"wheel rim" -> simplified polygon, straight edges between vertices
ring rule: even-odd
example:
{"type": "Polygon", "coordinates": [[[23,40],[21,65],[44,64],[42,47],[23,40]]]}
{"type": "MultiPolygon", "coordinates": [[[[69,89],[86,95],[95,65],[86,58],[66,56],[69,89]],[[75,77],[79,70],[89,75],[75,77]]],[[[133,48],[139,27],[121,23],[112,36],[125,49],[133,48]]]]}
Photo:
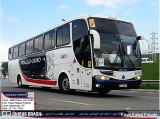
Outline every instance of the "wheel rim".
{"type": "Polygon", "coordinates": [[[22,82],[20,78],[18,81],[18,85],[19,87],[22,86],[22,82]]]}
{"type": "Polygon", "coordinates": [[[68,78],[64,78],[62,82],[62,86],[63,90],[67,91],[68,90],[70,89],[69,84],[69,82],[68,78]]]}

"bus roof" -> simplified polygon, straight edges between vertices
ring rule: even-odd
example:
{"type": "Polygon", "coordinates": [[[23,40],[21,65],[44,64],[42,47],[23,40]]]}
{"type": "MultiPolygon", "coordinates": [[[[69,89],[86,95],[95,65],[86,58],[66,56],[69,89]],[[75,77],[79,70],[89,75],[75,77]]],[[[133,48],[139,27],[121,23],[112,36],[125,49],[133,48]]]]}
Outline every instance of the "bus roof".
{"type": "Polygon", "coordinates": [[[18,45],[28,41],[32,39],[45,33],[52,30],[64,25],[65,24],[66,24],[73,21],[78,19],[82,19],[86,20],[91,17],[96,18],[110,19],[111,20],[119,21],[131,23],[130,21],[129,21],[118,19],[114,17],[108,16],[107,18],[107,16],[93,15],[84,15],[77,17],[73,19],[73,18],[69,20],[66,20],[62,19],[63,22],[60,23],[55,25],[55,26],[49,28],[43,31],[38,33],[32,37],[29,38],[21,42],[15,44],[10,47],[10,48],[18,45]]]}

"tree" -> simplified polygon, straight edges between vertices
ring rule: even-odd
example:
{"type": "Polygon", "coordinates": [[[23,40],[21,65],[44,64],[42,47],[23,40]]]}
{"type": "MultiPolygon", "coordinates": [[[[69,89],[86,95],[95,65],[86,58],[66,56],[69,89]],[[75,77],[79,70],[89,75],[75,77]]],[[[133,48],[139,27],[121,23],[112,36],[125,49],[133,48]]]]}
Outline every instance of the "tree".
{"type": "Polygon", "coordinates": [[[6,78],[6,77],[8,74],[8,62],[2,62],[1,67],[1,71],[4,78],[6,78]]]}

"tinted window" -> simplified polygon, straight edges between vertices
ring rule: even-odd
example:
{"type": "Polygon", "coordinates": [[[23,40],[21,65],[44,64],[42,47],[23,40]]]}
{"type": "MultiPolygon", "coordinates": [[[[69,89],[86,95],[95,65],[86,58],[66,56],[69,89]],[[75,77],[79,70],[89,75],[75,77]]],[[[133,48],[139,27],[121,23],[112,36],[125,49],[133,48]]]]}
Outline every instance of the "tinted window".
{"type": "Polygon", "coordinates": [[[63,28],[59,28],[57,31],[57,46],[62,46],[62,42],[63,38],[62,40],[63,36],[62,38],[63,32],[63,28]]]}
{"type": "Polygon", "coordinates": [[[87,35],[88,31],[87,25],[85,20],[79,19],[80,20],[76,20],[72,22],[72,37],[73,41],[78,39],[82,37],[83,36],[87,35]]]}
{"type": "Polygon", "coordinates": [[[51,48],[51,44],[52,34],[51,33],[47,33],[44,37],[44,49],[48,49],[51,48]]]}
{"type": "Polygon", "coordinates": [[[70,31],[69,24],[63,27],[63,45],[69,44],[70,42],[70,31]]]}
{"type": "Polygon", "coordinates": [[[55,31],[53,31],[52,34],[52,47],[55,47],[55,31]]]}
{"type": "Polygon", "coordinates": [[[96,30],[100,33],[116,34],[118,34],[118,32],[114,21],[106,19],[100,19],[96,18],[95,20],[94,18],[95,26],[96,27],[89,27],[92,29],[96,30]]]}
{"type": "Polygon", "coordinates": [[[43,48],[43,36],[39,36],[41,37],[37,37],[35,40],[34,49],[35,52],[38,52],[42,50],[43,48]]]}
{"type": "Polygon", "coordinates": [[[123,22],[116,22],[116,23],[118,30],[118,31],[120,35],[124,35],[134,37],[135,35],[134,29],[132,24],[123,22]]]}
{"type": "Polygon", "coordinates": [[[21,56],[25,55],[25,43],[24,43],[20,45],[19,46],[19,56],[21,56]]]}
{"type": "Polygon", "coordinates": [[[14,48],[9,48],[8,58],[11,59],[12,59],[13,49],[14,48]]]}
{"type": "Polygon", "coordinates": [[[94,27],[90,27],[90,29],[93,29],[99,32],[100,33],[115,34],[123,35],[128,36],[135,37],[136,33],[135,35],[134,29],[132,24],[130,23],[119,21],[107,19],[98,18],[89,18],[88,22],[90,19],[93,19],[94,21],[95,26],[94,27]]]}
{"type": "Polygon", "coordinates": [[[45,33],[44,40],[44,49],[49,49],[53,47],[55,47],[55,32],[53,31],[54,32],[50,32],[46,34],[45,33]]]}
{"type": "Polygon", "coordinates": [[[70,43],[70,27],[68,23],[67,25],[66,25],[62,27],[57,30],[57,46],[60,46],[65,45],[70,43]]]}
{"type": "Polygon", "coordinates": [[[90,41],[88,37],[87,36],[85,37],[80,38],[77,40],[73,41],[73,47],[76,58],[79,63],[80,64],[84,67],[89,67],[87,68],[91,67],[91,54],[90,41]]]}
{"type": "Polygon", "coordinates": [[[33,40],[29,41],[26,43],[26,54],[29,54],[33,52],[33,40]]]}
{"type": "Polygon", "coordinates": [[[18,56],[18,46],[17,46],[13,48],[13,58],[17,58],[18,56]]]}

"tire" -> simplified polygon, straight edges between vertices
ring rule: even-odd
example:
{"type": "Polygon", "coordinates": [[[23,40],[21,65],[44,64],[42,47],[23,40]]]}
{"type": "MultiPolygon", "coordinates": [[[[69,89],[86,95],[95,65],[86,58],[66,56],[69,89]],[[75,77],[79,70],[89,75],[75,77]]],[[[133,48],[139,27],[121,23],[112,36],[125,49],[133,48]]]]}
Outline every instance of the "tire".
{"type": "Polygon", "coordinates": [[[28,85],[24,85],[22,84],[22,80],[20,76],[19,75],[17,80],[18,88],[28,88],[29,86],[28,85]]]}
{"type": "Polygon", "coordinates": [[[71,92],[70,88],[70,84],[69,79],[66,75],[62,75],[60,78],[59,85],[59,89],[61,93],[70,93],[71,92]]]}
{"type": "Polygon", "coordinates": [[[97,92],[101,95],[105,95],[111,91],[109,90],[104,90],[97,92]]]}
{"type": "Polygon", "coordinates": [[[44,87],[42,86],[43,91],[44,90],[48,90],[52,88],[50,87],[44,87]]]}

